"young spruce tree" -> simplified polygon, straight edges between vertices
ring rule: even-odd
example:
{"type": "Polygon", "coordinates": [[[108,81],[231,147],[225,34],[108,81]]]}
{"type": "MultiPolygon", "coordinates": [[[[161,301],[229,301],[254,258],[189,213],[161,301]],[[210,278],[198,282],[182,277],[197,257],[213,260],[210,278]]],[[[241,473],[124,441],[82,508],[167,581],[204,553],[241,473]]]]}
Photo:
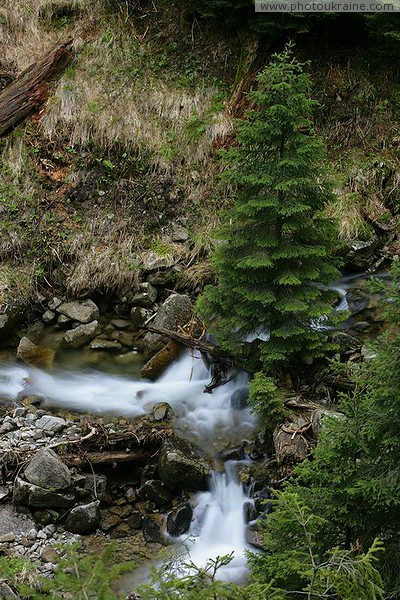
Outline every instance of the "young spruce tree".
{"type": "Polygon", "coordinates": [[[324,146],[313,130],[312,113],[316,103],[310,99],[310,80],[301,63],[294,57],[292,45],[288,45],[257,78],[257,89],[248,95],[253,107],[238,126],[237,145],[226,152],[229,168],[225,174],[227,181],[237,187],[236,202],[229,220],[221,231],[222,242],[216,249],[214,260],[219,279],[218,286],[207,288],[198,305],[200,315],[212,324],[220,342],[228,351],[237,352],[246,338],[261,330],[269,339],[261,345],[261,358],[264,368],[269,370],[297,357],[321,356],[326,348],[326,330],[317,326],[320,319],[331,312],[331,295],[323,286],[339,277],[337,260],[333,257],[329,223],[323,218],[322,211],[331,194],[323,181],[324,146]]]}

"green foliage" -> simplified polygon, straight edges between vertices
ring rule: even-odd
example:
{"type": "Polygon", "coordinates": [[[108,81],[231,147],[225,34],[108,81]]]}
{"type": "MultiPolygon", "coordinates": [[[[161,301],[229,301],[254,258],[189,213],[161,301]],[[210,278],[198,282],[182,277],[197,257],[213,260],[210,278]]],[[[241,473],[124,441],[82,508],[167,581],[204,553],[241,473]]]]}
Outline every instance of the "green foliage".
{"type": "Polygon", "coordinates": [[[232,554],[208,560],[204,568],[200,568],[190,561],[184,561],[181,555],[177,554],[165,561],[161,569],[153,569],[149,583],[139,587],[136,591],[141,600],[218,600],[244,600],[248,598],[246,589],[231,583],[221,581],[217,579],[218,570],[230,563],[233,557],[233,552],[232,554]]]}
{"type": "Polygon", "coordinates": [[[47,597],[58,599],[64,598],[67,593],[76,600],[112,600],[118,597],[111,587],[122,573],[133,568],[133,563],[114,564],[115,544],[111,543],[98,555],[79,556],[77,545],[66,545],[62,547],[64,554],[58,561],[57,568],[52,579],[39,576],[34,565],[25,559],[13,556],[0,557],[0,578],[9,582],[24,599],[38,600],[47,597]]]}
{"type": "Polygon", "coordinates": [[[0,580],[5,580],[21,595],[25,598],[34,598],[37,593],[37,589],[39,585],[39,581],[36,572],[35,565],[28,560],[17,556],[10,555],[0,557],[0,580]]]}
{"type": "Polygon", "coordinates": [[[382,550],[381,543],[375,539],[368,552],[359,554],[336,547],[322,550],[319,539],[327,523],[324,519],[316,515],[296,493],[286,491],[277,493],[274,510],[264,522],[262,534],[263,545],[265,552],[253,555],[249,558],[253,576],[257,582],[249,587],[250,598],[261,598],[261,593],[267,591],[269,600],[279,600],[287,598],[317,600],[328,598],[335,600],[383,600],[383,594],[381,578],[376,568],[377,554],[382,550]]]}
{"type": "Polygon", "coordinates": [[[267,372],[299,356],[320,357],[327,348],[327,335],[314,323],[331,312],[331,295],[317,284],[328,284],[339,276],[336,259],[332,255],[330,224],[322,215],[323,208],[332,195],[323,181],[324,146],[313,130],[312,113],[316,103],[310,99],[310,80],[293,54],[292,46],[288,45],[282,54],[276,55],[270,65],[257,77],[258,89],[249,94],[249,99],[255,106],[238,125],[238,145],[227,151],[225,157],[229,167],[224,176],[228,183],[237,186],[236,205],[221,232],[223,243],[218,246],[214,256],[214,262],[219,278],[219,286],[207,289],[198,306],[199,313],[214,325],[214,330],[225,348],[232,352],[240,351],[246,337],[260,330],[269,333],[269,340],[260,344],[261,361],[267,372]]]}
{"type": "Polygon", "coordinates": [[[281,395],[272,378],[261,372],[257,372],[254,376],[250,383],[250,389],[249,402],[251,409],[263,419],[266,423],[268,432],[272,433],[277,425],[283,421],[285,417],[284,403],[281,395]]]}
{"type": "Polygon", "coordinates": [[[118,597],[111,588],[120,574],[133,568],[132,563],[114,564],[115,544],[111,543],[98,555],[79,556],[76,545],[64,545],[65,555],[59,562],[54,579],[45,581],[44,589],[54,598],[62,597],[66,591],[73,594],[74,600],[85,600],[89,598],[96,598],[96,600],[112,600],[118,597]]]}
{"type": "Polygon", "coordinates": [[[373,346],[376,356],[372,361],[358,366],[353,375],[356,387],[350,396],[342,395],[341,406],[344,417],[325,419],[319,442],[311,457],[297,468],[297,478],[289,488],[295,490],[317,515],[323,516],[328,521],[321,535],[321,543],[328,547],[333,543],[343,544],[348,548],[357,545],[367,549],[379,535],[387,550],[382,560],[388,587],[399,591],[398,565],[393,564],[393,548],[398,546],[400,535],[400,425],[397,417],[400,411],[400,381],[398,375],[400,368],[400,335],[397,330],[400,320],[400,265],[396,260],[392,269],[392,283],[388,289],[382,282],[375,281],[373,285],[375,291],[380,290],[386,317],[389,321],[389,330],[380,336],[373,346]]]}

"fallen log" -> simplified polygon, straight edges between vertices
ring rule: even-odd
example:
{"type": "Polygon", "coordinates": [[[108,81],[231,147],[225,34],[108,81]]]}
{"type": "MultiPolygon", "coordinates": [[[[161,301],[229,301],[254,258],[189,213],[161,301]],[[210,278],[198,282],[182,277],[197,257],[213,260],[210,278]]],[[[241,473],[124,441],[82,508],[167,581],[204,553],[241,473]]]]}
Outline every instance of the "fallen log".
{"type": "MultiPolygon", "coordinates": [[[[204,333],[204,328],[199,338],[194,337],[193,333],[187,332],[182,328],[178,331],[170,330],[160,326],[153,325],[147,321],[145,328],[149,331],[166,337],[188,348],[199,351],[203,357],[204,361],[209,364],[212,376],[210,383],[204,389],[204,393],[212,393],[212,390],[230,381],[229,373],[231,372],[234,366],[233,358],[226,353],[222,348],[210,342],[206,342],[202,337],[204,333]],[[212,356],[212,362],[208,359],[212,356]]],[[[193,326],[189,328],[190,332],[194,332],[196,323],[193,323],[193,326]]]]}
{"type": "Polygon", "coordinates": [[[61,454],[60,456],[63,462],[69,466],[79,466],[90,463],[93,465],[116,465],[121,463],[137,461],[139,462],[143,461],[144,462],[154,454],[154,448],[151,450],[139,449],[127,452],[119,450],[112,451],[108,450],[104,451],[81,453],[77,455],[73,454],[61,454]]]}
{"type": "Polygon", "coordinates": [[[38,110],[39,107],[47,100],[49,93],[49,82],[53,79],[55,75],[65,68],[72,58],[73,54],[72,44],[74,40],[70,39],[53,48],[40,60],[31,65],[17,77],[14,81],[4,88],[0,95],[0,136],[2,136],[19,123],[38,110]]]}
{"type": "Polygon", "coordinates": [[[200,338],[196,338],[189,334],[182,332],[173,331],[160,326],[156,326],[149,323],[145,326],[147,331],[155,333],[169,338],[189,348],[198,350],[202,353],[215,357],[232,361],[231,357],[220,347],[210,342],[207,342],[200,338]]]}

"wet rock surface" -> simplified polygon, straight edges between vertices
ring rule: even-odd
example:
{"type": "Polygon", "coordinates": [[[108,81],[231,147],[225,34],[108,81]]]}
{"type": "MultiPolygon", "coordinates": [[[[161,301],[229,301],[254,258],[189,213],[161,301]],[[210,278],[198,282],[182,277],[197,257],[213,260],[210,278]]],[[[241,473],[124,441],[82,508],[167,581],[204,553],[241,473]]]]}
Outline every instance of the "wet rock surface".
{"type": "Polygon", "coordinates": [[[209,463],[201,456],[200,452],[176,436],[165,441],[161,447],[158,466],[161,479],[170,490],[203,490],[207,489],[208,477],[211,471],[209,463]]]}
{"type": "Polygon", "coordinates": [[[193,508],[189,503],[185,503],[185,504],[168,513],[167,520],[167,530],[170,535],[176,537],[186,533],[189,529],[193,515],[193,508]]]}
{"type": "Polygon", "coordinates": [[[20,341],[17,350],[17,357],[27,364],[36,367],[51,367],[53,364],[55,356],[55,351],[52,349],[36,345],[27,337],[23,337],[20,341]]]}

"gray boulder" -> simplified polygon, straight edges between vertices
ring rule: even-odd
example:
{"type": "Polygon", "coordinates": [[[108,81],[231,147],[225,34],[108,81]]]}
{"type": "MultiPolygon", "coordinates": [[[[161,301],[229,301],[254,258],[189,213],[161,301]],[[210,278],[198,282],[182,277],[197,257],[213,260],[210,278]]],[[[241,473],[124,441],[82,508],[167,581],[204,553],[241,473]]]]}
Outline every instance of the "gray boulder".
{"type": "MultiPolygon", "coordinates": [[[[178,326],[182,326],[189,322],[192,316],[193,308],[190,298],[186,295],[174,293],[168,297],[157,312],[156,316],[153,322],[155,326],[162,327],[172,330],[176,330],[178,326]]],[[[164,346],[165,341],[162,335],[149,332],[144,336],[144,347],[149,354],[154,354],[164,346]]]]}
{"type": "Polygon", "coordinates": [[[9,585],[3,581],[0,581],[0,598],[3,600],[21,600],[21,597],[13,592],[13,591],[9,585]]]}
{"type": "Polygon", "coordinates": [[[149,272],[167,268],[172,266],[176,261],[172,255],[160,255],[153,251],[149,251],[142,255],[142,262],[143,270],[149,272]]]}
{"type": "Polygon", "coordinates": [[[61,431],[65,428],[67,424],[65,420],[59,417],[51,415],[44,415],[35,422],[35,427],[42,430],[46,432],[50,432],[57,433],[61,431]]]}
{"type": "Polygon", "coordinates": [[[42,316],[42,320],[47,324],[53,322],[56,316],[56,313],[53,311],[51,311],[50,309],[44,312],[42,316]]]}
{"type": "Polygon", "coordinates": [[[140,291],[133,297],[132,304],[134,307],[149,308],[154,304],[157,298],[157,290],[154,286],[147,282],[140,285],[140,291]]]}
{"type": "Polygon", "coordinates": [[[55,490],[62,490],[71,486],[71,474],[68,468],[59,458],[53,450],[43,448],[36,453],[24,471],[24,476],[27,481],[33,484],[43,488],[55,490]]]}
{"type": "Polygon", "coordinates": [[[370,268],[374,261],[374,255],[379,243],[378,239],[374,234],[368,241],[356,240],[349,242],[347,255],[345,257],[345,267],[354,271],[364,271],[370,268]]]}
{"type": "Polygon", "coordinates": [[[159,460],[159,474],[162,480],[169,489],[173,491],[184,490],[206,490],[208,477],[210,474],[210,467],[208,463],[200,454],[197,450],[184,441],[174,436],[164,441],[160,451],[159,460]]]}
{"type": "Polygon", "coordinates": [[[76,506],[71,511],[66,519],[65,528],[72,533],[83,534],[93,533],[99,526],[101,517],[100,508],[100,504],[99,500],[88,504],[76,506]]]}
{"type": "Polygon", "coordinates": [[[62,314],[74,321],[78,321],[85,324],[95,320],[99,317],[99,310],[96,304],[92,300],[88,299],[87,300],[67,302],[61,304],[56,308],[57,312],[62,314]]]}
{"type": "Polygon", "coordinates": [[[67,331],[66,332],[63,338],[63,343],[72,348],[79,348],[83,346],[92,340],[101,333],[101,329],[100,325],[96,319],[90,323],[84,324],[67,331]]]}
{"type": "Polygon", "coordinates": [[[123,347],[122,346],[118,341],[95,338],[90,344],[90,348],[94,350],[104,350],[115,351],[119,350],[123,347]]]}
{"type": "Polygon", "coordinates": [[[63,493],[40,487],[26,481],[19,477],[17,477],[14,483],[14,500],[16,504],[22,504],[28,506],[40,508],[69,508],[75,503],[75,495],[71,493],[63,493]]]}
{"type": "Polygon", "coordinates": [[[164,506],[168,504],[172,501],[172,495],[170,491],[163,482],[156,480],[147,480],[141,487],[139,490],[139,494],[141,498],[148,500],[152,502],[158,507],[164,506]]]}
{"type": "Polygon", "coordinates": [[[172,240],[177,243],[181,242],[185,242],[189,239],[189,234],[188,230],[184,227],[178,224],[174,224],[173,229],[172,236],[172,240]]]}

